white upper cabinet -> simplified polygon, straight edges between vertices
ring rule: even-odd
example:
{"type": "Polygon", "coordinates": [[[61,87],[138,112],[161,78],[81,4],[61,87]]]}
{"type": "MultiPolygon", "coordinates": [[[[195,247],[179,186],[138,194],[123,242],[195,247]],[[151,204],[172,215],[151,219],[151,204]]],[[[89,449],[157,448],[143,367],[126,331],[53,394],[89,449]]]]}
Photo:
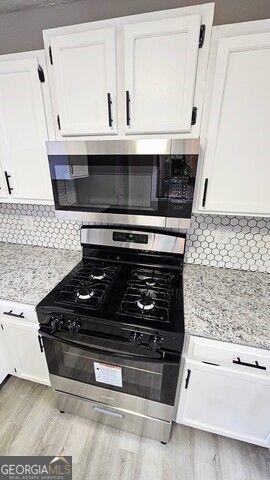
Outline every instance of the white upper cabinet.
{"type": "Polygon", "coordinates": [[[160,136],[182,138],[199,136],[212,22],[213,18],[214,4],[199,5],[106,20],[46,30],[43,33],[53,107],[56,139],[85,139],[89,137],[97,139],[111,138],[124,139],[129,135],[138,136],[144,135],[152,138],[160,136]]]}
{"type": "Polygon", "coordinates": [[[4,172],[1,166],[1,159],[0,161],[0,201],[2,201],[7,198],[7,194],[5,182],[4,176],[4,172]]]}
{"type": "Polygon", "coordinates": [[[207,91],[212,90],[212,95],[205,107],[209,119],[204,142],[204,162],[200,195],[198,203],[198,211],[213,212],[230,214],[266,216],[270,214],[270,164],[269,160],[270,142],[269,118],[270,106],[270,96],[269,92],[270,78],[270,20],[258,22],[220,27],[214,28],[209,77],[207,91]]]}
{"type": "Polygon", "coordinates": [[[127,133],[149,133],[190,132],[193,103],[199,46],[198,44],[201,21],[200,15],[194,15],[166,19],[162,20],[129,25],[125,26],[125,80],[127,100],[127,133]]]}
{"type": "Polygon", "coordinates": [[[101,134],[112,134],[117,132],[116,105],[116,52],[115,27],[54,37],[51,42],[51,52],[53,60],[57,102],[61,133],[62,136],[94,135],[101,134]]]}
{"type": "Polygon", "coordinates": [[[1,191],[0,196],[5,198],[9,201],[30,202],[45,202],[53,200],[45,142],[48,138],[48,133],[44,102],[46,95],[42,90],[41,83],[38,73],[40,62],[40,56],[44,57],[42,71],[45,79],[44,55],[39,52],[33,52],[31,56],[28,52],[25,59],[22,54],[7,55],[0,57],[0,160],[1,166],[0,170],[1,178],[0,183],[1,191]]]}

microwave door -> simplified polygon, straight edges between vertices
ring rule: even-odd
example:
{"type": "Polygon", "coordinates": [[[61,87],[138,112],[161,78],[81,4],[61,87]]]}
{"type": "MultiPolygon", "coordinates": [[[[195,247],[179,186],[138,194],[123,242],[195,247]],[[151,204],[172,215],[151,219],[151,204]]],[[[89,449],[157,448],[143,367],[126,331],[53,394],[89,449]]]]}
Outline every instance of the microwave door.
{"type": "Polygon", "coordinates": [[[188,228],[190,223],[197,159],[197,155],[190,149],[194,142],[186,140],[180,142],[179,147],[183,153],[170,154],[170,146],[173,141],[158,142],[159,146],[164,143],[164,151],[150,153],[158,143],[126,140],[111,142],[106,141],[49,142],[47,144],[56,215],[59,218],[105,223],[163,227],[188,228]],[[172,161],[174,169],[169,168],[172,161]]]}

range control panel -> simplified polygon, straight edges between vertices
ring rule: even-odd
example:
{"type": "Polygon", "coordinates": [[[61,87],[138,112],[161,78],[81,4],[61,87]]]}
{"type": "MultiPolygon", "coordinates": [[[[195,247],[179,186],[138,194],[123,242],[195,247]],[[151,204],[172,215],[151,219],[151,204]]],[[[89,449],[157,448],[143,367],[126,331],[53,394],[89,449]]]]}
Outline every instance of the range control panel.
{"type": "Polygon", "coordinates": [[[137,233],[129,232],[113,232],[113,241],[121,242],[136,243],[144,244],[148,244],[148,235],[146,234],[137,233]]]}

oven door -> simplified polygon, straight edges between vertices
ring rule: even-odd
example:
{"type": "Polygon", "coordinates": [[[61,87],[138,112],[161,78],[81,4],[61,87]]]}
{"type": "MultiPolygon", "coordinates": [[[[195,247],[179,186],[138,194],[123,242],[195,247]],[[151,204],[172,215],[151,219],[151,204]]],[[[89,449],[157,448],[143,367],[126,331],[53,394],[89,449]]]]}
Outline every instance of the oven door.
{"type": "Polygon", "coordinates": [[[120,340],[103,339],[81,334],[76,335],[76,341],[72,340],[68,333],[60,333],[53,335],[41,332],[50,375],[61,377],[97,387],[127,394],[169,405],[174,405],[181,355],[161,352],[152,352],[145,347],[141,346],[135,348],[128,343],[120,340]]]}

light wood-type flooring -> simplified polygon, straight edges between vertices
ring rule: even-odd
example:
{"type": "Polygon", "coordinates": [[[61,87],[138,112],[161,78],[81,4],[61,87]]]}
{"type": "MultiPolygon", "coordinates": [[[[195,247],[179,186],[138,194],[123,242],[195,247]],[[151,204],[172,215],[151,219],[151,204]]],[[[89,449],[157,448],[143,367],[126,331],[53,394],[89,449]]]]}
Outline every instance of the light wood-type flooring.
{"type": "Polygon", "coordinates": [[[268,449],[263,448],[183,426],[174,426],[170,443],[165,446],[158,442],[122,432],[67,414],[62,414],[55,408],[53,392],[50,388],[13,377],[10,377],[0,390],[0,455],[73,455],[73,479],[82,480],[270,480],[270,453],[268,449]]]}

